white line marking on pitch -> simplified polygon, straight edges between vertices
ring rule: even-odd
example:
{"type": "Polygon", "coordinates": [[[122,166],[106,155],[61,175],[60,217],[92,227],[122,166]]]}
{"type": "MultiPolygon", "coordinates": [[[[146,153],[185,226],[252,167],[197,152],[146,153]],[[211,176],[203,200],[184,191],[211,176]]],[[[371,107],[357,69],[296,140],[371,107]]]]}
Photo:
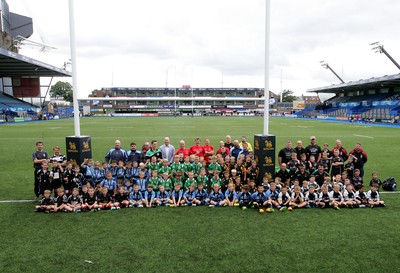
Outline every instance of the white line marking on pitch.
{"type": "Polygon", "coordinates": [[[33,202],[37,202],[33,200],[0,200],[0,203],[20,203],[33,202]]]}
{"type": "Polygon", "coordinates": [[[361,137],[373,139],[375,137],[365,135],[353,134],[353,136],[361,137]]]}
{"type": "Polygon", "coordinates": [[[53,130],[57,129],[61,129],[63,127],[52,127],[49,129],[53,130]]]}

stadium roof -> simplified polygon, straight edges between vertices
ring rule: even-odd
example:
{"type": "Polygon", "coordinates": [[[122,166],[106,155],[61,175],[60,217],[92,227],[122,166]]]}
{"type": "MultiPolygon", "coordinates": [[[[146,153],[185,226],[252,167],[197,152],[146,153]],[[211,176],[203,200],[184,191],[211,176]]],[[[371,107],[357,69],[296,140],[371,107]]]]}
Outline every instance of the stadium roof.
{"type": "Polygon", "coordinates": [[[71,77],[71,72],[65,70],[42,62],[19,54],[14,52],[9,51],[3,48],[0,48],[0,77],[21,77],[25,76],[40,77],[71,77]]]}
{"type": "Polygon", "coordinates": [[[376,89],[395,87],[400,87],[400,74],[395,74],[393,75],[386,75],[382,77],[366,79],[362,79],[358,81],[351,81],[346,83],[336,84],[329,86],[317,88],[308,89],[307,92],[326,93],[340,93],[352,91],[358,91],[376,89]]]}

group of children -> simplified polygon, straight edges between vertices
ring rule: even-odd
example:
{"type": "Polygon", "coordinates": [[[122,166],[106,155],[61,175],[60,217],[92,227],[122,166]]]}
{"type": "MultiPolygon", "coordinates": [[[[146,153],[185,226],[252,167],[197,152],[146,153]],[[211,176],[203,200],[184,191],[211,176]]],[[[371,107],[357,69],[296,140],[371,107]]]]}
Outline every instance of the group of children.
{"type": "Polygon", "coordinates": [[[364,186],[362,185],[356,192],[352,183],[343,184],[339,182],[330,183],[330,179],[326,178],[322,188],[312,181],[303,181],[301,187],[295,179],[293,186],[281,185],[278,178],[275,182],[269,182],[265,176],[262,184],[256,186],[253,180],[239,187],[232,182],[228,183],[225,191],[221,183],[206,184],[193,178],[191,173],[184,183],[180,181],[170,182],[166,172],[163,175],[165,179],[160,181],[156,175],[157,171],[153,170],[152,175],[152,181],[158,180],[157,189],[150,183],[146,183],[144,187],[140,182],[132,185],[130,180],[125,181],[124,185],[116,186],[116,182],[112,180],[112,175],[108,172],[105,180],[93,187],[88,182],[80,188],[76,187],[69,192],[62,188],[55,189],[56,196],[51,198],[51,190],[44,190],[41,204],[35,207],[38,212],[73,212],[107,210],[116,210],[122,208],[152,208],[160,206],[176,207],[185,206],[197,206],[220,207],[225,206],[234,207],[238,206],[244,210],[251,208],[258,209],[260,213],[273,212],[275,208],[280,211],[291,210],[301,208],[333,208],[338,210],[343,207],[355,208],[368,206],[372,207],[385,206],[384,201],[380,200],[379,184],[372,184],[368,192],[364,192],[364,186]]]}

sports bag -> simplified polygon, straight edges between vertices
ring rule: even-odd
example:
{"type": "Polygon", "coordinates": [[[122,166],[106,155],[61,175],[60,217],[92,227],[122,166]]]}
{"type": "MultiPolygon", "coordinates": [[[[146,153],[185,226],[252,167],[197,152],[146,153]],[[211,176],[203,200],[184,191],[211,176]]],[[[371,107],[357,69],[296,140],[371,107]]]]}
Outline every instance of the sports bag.
{"type": "Polygon", "coordinates": [[[382,185],[382,189],[386,191],[395,191],[397,187],[397,185],[396,181],[394,177],[389,177],[391,178],[388,178],[384,180],[382,185]]]}

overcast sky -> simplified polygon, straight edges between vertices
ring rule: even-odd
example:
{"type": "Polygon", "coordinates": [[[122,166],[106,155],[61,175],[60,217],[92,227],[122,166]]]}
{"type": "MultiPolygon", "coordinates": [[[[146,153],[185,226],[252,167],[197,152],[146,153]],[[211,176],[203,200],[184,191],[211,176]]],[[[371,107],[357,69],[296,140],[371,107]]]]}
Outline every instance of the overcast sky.
{"type": "MultiPolygon", "coordinates": [[[[186,85],[199,87],[264,87],[264,48],[265,0],[120,0],[109,1],[99,0],[75,0],[75,13],[78,84],[79,98],[85,98],[92,90],[104,87],[179,87],[186,85]]],[[[324,60],[346,81],[350,81],[400,73],[385,55],[372,52],[369,43],[380,41],[393,58],[400,62],[400,22],[399,18],[400,0],[337,0],[333,1],[311,0],[304,1],[292,0],[271,0],[270,71],[270,90],[278,94],[282,88],[292,90],[298,95],[305,94],[307,89],[339,83],[338,79],[328,70],[321,67],[319,62],[324,60]]],[[[68,0],[8,0],[10,11],[32,17],[34,24],[34,34],[29,38],[58,48],[45,53],[28,46],[21,48],[20,53],[60,67],[70,58],[68,0]]]]}

